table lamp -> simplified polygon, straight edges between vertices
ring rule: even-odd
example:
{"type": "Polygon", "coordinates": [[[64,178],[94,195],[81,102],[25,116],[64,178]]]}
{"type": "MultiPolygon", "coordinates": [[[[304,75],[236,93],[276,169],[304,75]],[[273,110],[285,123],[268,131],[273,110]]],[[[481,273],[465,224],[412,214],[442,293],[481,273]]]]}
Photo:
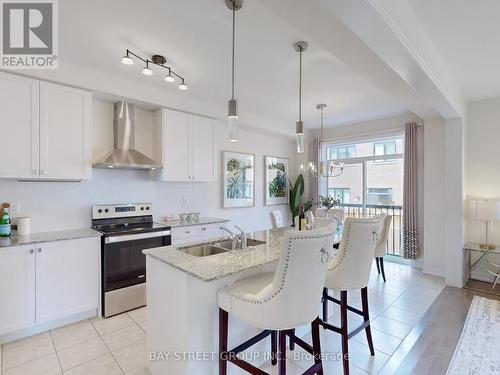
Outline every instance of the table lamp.
{"type": "Polygon", "coordinates": [[[496,248],[496,246],[488,243],[488,229],[489,223],[493,221],[500,220],[500,201],[488,200],[479,200],[477,201],[472,201],[472,216],[474,220],[483,221],[485,222],[486,229],[485,236],[485,243],[481,243],[480,246],[481,249],[485,249],[492,250],[496,248]]]}

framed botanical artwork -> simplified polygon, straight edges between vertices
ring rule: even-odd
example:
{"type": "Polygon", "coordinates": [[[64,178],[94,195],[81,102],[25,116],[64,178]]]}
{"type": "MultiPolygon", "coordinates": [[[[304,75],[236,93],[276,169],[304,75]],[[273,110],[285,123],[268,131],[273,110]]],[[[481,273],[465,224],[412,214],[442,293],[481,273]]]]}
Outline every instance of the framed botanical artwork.
{"type": "Polygon", "coordinates": [[[289,159],[287,158],[274,157],[270,156],[265,156],[265,205],[288,204],[289,197],[289,193],[287,181],[289,170],[289,159]]]}
{"type": "Polygon", "coordinates": [[[254,206],[255,202],[255,156],[251,154],[226,151],[222,151],[222,180],[223,208],[242,207],[247,207],[254,206]]]}

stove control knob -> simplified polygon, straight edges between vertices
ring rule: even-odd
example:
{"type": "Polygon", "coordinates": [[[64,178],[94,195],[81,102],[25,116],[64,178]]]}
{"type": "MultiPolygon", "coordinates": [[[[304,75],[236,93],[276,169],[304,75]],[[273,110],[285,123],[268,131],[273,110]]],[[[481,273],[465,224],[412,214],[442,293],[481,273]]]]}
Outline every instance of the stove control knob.
{"type": "Polygon", "coordinates": [[[97,209],[99,210],[96,212],[101,213],[104,211],[102,209],[97,209]]]}
{"type": "Polygon", "coordinates": [[[150,207],[148,206],[146,206],[146,210],[150,210],[150,207]]]}
{"type": "Polygon", "coordinates": [[[141,207],[140,210],[143,211],[144,209],[144,207],[141,207]]]}
{"type": "Polygon", "coordinates": [[[104,213],[108,213],[109,211],[109,209],[107,207],[104,211],[106,212],[104,213]]]}

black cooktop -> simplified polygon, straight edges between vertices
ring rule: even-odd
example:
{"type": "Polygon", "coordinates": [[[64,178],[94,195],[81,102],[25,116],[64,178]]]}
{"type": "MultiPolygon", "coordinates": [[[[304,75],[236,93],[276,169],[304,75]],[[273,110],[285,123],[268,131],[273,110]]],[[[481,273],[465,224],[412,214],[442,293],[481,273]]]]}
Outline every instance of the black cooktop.
{"type": "Polygon", "coordinates": [[[141,216],[139,217],[116,218],[108,219],[100,219],[92,220],[92,228],[106,235],[110,235],[119,234],[117,235],[131,234],[169,230],[170,226],[152,221],[152,216],[141,216]]]}
{"type": "Polygon", "coordinates": [[[115,224],[93,225],[92,228],[106,235],[119,234],[128,234],[137,233],[152,232],[166,230],[170,229],[170,227],[166,225],[158,223],[152,222],[151,223],[129,224],[125,223],[119,224],[115,224]]]}

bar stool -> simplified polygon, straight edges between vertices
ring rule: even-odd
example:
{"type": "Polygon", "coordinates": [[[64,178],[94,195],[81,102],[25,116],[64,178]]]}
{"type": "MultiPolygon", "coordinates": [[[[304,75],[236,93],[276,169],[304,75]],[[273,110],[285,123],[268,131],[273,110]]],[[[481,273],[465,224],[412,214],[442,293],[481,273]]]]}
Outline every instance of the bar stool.
{"type": "Polygon", "coordinates": [[[371,218],[373,219],[351,218],[346,219],[340,246],[334,258],[329,264],[322,301],[323,305],[323,318],[321,324],[324,328],[341,334],[342,338],[343,367],[344,375],[349,375],[348,340],[364,329],[366,333],[371,355],[375,355],[370,326],[367,287],[376,244],[379,238],[382,224],[382,218],[371,218]],[[328,300],[340,305],[341,317],[341,327],[337,327],[328,323],[328,300]],[[347,291],[361,289],[362,311],[347,304],[347,291]],[[347,326],[347,314],[348,310],[362,316],[364,321],[360,326],[348,333],[347,326]],[[340,301],[328,294],[328,289],[340,290],[340,301]]]}
{"type": "Polygon", "coordinates": [[[388,234],[392,218],[392,216],[384,213],[379,215],[383,221],[382,230],[380,234],[380,237],[377,243],[375,251],[375,257],[377,269],[379,274],[382,273],[383,281],[386,282],[386,279],[384,267],[383,258],[385,254],[388,234]]]}
{"type": "Polygon", "coordinates": [[[319,333],[320,322],[317,309],[321,296],[330,257],[336,226],[317,230],[300,232],[296,231],[289,231],[283,237],[280,250],[280,258],[276,272],[259,274],[236,282],[218,291],[219,317],[219,375],[227,375],[227,363],[231,362],[251,374],[266,374],[265,372],[237,357],[238,354],[270,335],[273,358],[272,365],[279,361],[279,375],[286,375],[286,339],[300,346],[315,357],[315,364],[303,374],[323,374],[319,333]],[[228,350],[228,314],[264,331],[233,349],[228,350]],[[295,336],[293,329],[311,322],[312,346],[295,336]],[[279,333],[279,348],[277,343],[279,333]]]}

